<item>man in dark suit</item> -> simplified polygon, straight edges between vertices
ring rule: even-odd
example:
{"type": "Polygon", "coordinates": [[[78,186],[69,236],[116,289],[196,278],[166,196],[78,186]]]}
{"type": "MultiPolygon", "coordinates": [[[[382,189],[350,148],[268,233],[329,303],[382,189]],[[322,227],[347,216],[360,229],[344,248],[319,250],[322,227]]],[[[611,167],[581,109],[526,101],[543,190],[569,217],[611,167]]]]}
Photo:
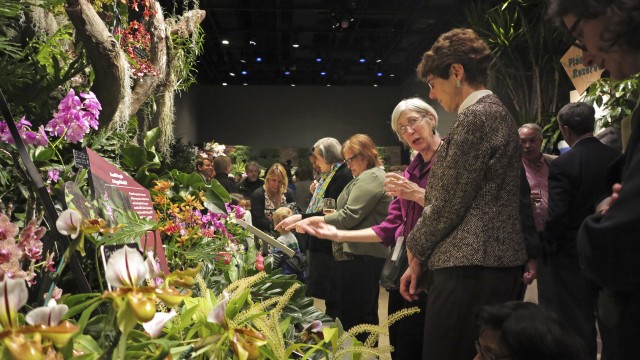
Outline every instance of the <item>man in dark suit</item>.
{"type": "MultiPolygon", "coordinates": [[[[592,359],[596,359],[597,350],[596,341],[596,306],[599,290],[596,284],[580,272],[576,241],[578,231],[584,219],[594,213],[597,203],[610,193],[611,185],[607,181],[607,169],[621,155],[618,151],[602,143],[593,136],[595,113],[593,106],[583,103],[572,103],[563,107],[558,114],[558,123],[564,138],[571,147],[569,151],[550,163],[548,184],[549,192],[548,216],[545,224],[544,237],[549,249],[546,258],[551,279],[539,278],[539,292],[546,305],[557,312],[585,343],[592,359]]],[[[603,334],[603,345],[609,339],[603,334]]],[[[607,332],[600,326],[601,333],[607,332]]]]}

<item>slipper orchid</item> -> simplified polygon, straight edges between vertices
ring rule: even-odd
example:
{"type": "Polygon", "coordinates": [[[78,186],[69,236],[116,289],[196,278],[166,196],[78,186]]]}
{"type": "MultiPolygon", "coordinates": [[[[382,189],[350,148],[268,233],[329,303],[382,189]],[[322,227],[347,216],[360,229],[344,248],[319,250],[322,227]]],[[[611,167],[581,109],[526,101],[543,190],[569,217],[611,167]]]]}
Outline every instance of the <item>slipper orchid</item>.
{"type": "Polygon", "coordinates": [[[82,216],[78,210],[72,209],[67,209],[61,213],[56,222],[56,227],[59,232],[63,235],[67,235],[75,240],[78,236],[81,230],[82,216]]]}
{"type": "Polygon", "coordinates": [[[168,321],[170,321],[177,313],[172,309],[169,313],[157,312],[151,321],[143,323],[143,326],[146,332],[153,338],[157,338],[161,333],[162,329],[168,321]]]}
{"type": "Polygon", "coordinates": [[[18,310],[25,305],[28,299],[28,292],[25,281],[22,279],[13,279],[6,277],[0,284],[0,326],[5,330],[18,327],[17,317],[18,315],[18,310]]]}
{"type": "Polygon", "coordinates": [[[41,307],[31,310],[26,316],[26,322],[32,325],[36,325],[55,326],[59,324],[61,320],[64,315],[68,310],[68,306],[63,304],[58,305],[54,299],[51,299],[46,307],[41,307]]]}

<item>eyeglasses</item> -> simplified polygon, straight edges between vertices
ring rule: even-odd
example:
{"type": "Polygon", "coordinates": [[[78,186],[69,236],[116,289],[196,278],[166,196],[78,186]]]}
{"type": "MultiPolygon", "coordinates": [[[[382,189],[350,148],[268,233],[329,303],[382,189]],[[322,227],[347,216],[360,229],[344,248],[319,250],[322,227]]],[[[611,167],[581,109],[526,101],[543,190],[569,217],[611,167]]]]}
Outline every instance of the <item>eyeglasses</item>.
{"type": "Polygon", "coordinates": [[[347,158],[344,160],[348,163],[347,164],[351,165],[353,161],[359,154],[356,154],[349,158],[347,158]]]}
{"type": "Polygon", "coordinates": [[[427,80],[427,85],[429,86],[430,90],[433,90],[435,86],[433,83],[433,79],[431,80],[427,80]]]}
{"type": "Polygon", "coordinates": [[[409,118],[406,125],[403,125],[399,126],[397,130],[398,134],[402,135],[406,133],[406,131],[407,133],[409,126],[412,130],[424,120],[425,116],[422,116],[418,118],[409,118]]]}
{"type": "Polygon", "coordinates": [[[478,340],[476,340],[474,344],[477,352],[481,356],[482,360],[507,360],[511,358],[510,356],[498,356],[494,354],[483,348],[480,344],[478,340]]]}
{"type": "Polygon", "coordinates": [[[577,30],[580,24],[583,20],[583,18],[576,18],[576,19],[572,25],[568,30],[569,34],[575,39],[573,46],[585,52],[587,52],[588,51],[586,47],[579,38],[581,37],[581,31],[577,30]]]}

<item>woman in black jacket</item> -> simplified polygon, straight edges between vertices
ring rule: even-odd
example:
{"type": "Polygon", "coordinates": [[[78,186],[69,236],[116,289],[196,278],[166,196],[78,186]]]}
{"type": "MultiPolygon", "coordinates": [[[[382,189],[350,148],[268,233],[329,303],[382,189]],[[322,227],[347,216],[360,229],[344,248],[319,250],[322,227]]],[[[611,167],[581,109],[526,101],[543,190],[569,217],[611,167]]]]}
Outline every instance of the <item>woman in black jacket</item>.
{"type": "Polygon", "coordinates": [[[288,180],[285,169],[281,164],[277,163],[271,166],[267,172],[264,185],[253,192],[251,199],[251,212],[253,225],[267,233],[274,234],[274,227],[272,215],[275,210],[280,207],[287,206],[287,204],[295,202],[295,196],[292,190],[288,188],[288,180]]]}
{"type": "MultiPolygon", "coordinates": [[[[341,151],[341,144],[334,138],[327,137],[317,141],[312,149],[316,159],[316,167],[320,169],[321,175],[311,186],[310,190],[314,193],[305,214],[290,216],[275,227],[286,227],[302,219],[313,216],[322,216],[323,200],[327,198],[337,199],[344,187],[354,178],[345,163],[341,151]]],[[[308,240],[308,260],[309,266],[307,295],[325,300],[326,310],[327,315],[335,317],[336,313],[335,299],[331,296],[331,288],[334,283],[332,270],[334,261],[331,241],[322,239],[313,238],[308,240]]]]}

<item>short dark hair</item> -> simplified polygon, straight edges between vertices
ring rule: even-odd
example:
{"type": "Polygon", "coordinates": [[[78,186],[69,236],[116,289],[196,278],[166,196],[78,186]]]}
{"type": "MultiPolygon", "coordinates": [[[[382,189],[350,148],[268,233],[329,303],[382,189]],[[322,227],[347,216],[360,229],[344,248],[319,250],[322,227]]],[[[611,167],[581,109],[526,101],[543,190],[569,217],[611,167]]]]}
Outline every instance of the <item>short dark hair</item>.
{"type": "Polygon", "coordinates": [[[198,157],[195,164],[196,166],[196,170],[198,170],[198,172],[203,165],[204,167],[204,162],[206,161],[210,161],[211,163],[211,159],[207,157],[198,157]]]}
{"type": "Polygon", "coordinates": [[[544,307],[533,303],[513,301],[497,305],[482,306],[476,313],[475,319],[480,335],[485,331],[493,331],[499,335],[499,345],[513,360],[584,360],[588,359],[584,345],[568,326],[567,327],[554,312],[544,307]]]}
{"type": "Polygon", "coordinates": [[[562,107],[558,113],[557,118],[561,126],[566,126],[576,135],[580,136],[589,133],[593,133],[595,124],[595,110],[593,106],[582,102],[577,102],[575,103],[570,103],[562,107]]]}
{"type": "Polygon", "coordinates": [[[473,85],[486,84],[488,77],[488,71],[492,56],[490,49],[484,41],[479,37],[475,31],[468,29],[458,28],[443,34],[439,37],[429,51],[425,52],[421,61],[417,68],[417,75],[420,80],[427,82],[427,78],[431,75],[444,79],[449,79],[450,75],[450,68],[452,64],[461,64],[464,69],[464,80],[473,85]]]}
{"type": "Polygon", "coordinates": [[[216,173],[227,173],[228,169],[228,166],[232,165],[231,164],[231,158],[225,155],[215,157],[213,163],[214,169],[216,173]]]}
{"type": "Polygon", "coordinates": [[[609,43],[614,42],[622,47],[626,49],[635,51],[640,50],[640,37],[636,34],[640,33],[640,7],[637,0],[551,0],[549,6],[548,17],[558,25],[564,27],[562,18],[568,15],[573,15],[579,19],[594,19],[603,16],[607,16],[607,23],[604,30],[601,35],[601,40],[609,43]]]}

